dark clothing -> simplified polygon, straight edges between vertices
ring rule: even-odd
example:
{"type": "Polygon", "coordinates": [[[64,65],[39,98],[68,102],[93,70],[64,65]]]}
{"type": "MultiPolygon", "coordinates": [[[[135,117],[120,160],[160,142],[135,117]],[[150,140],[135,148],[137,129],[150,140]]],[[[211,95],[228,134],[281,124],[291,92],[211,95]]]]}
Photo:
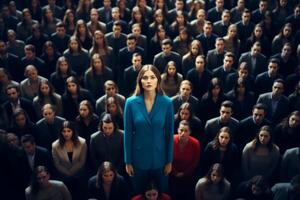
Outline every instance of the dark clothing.
{"type": "Polygon", "coordinates": [[[270,191],[264,192],[263,193],[258,195],[254,195],[252,191],[252,185],[251,181],[244,181],[246,182],[242,182],[238,187],[234,196],[235,196],[235,199],[241,199],[239,198],[246,200],[271,200],[273,199],[272,194],[270,191]]]}
{"type": "Polygon", "coordinates": [[[163,73],[166,66],[169,61],[174,61],[176,66],[177,72],[180,73],[182,68],[181,69],[182,60],[181,56],[177,53],[172,51],[170,55],[167,56],[162,52],[154,56],[153,63],[153,65],[157,67],[161,74],[162,73],[163,73]]]}
{"type": "Polygon", "coordinates": [[[208,37],[203,34],[205,33],[203,33],[196,36],[196,39],[200,41],[201,43],[202,48],[203,50],[203,54],[206,55],[208,51],[214,49],[215,47],[215,41],[218,36],[214,34],[212,34],[212,35],[208,37]]]}
{"type": "Polygon", "coordinates": [[[189,70],[187,74],[187,78],[186,79],[190,81],[192,83],[193,87],[192,93],[196,98],[201,99],[202,97],[207,91],[209,83],[212,77],[211,72],[207,70],[205,70],[200,74],[197,72],[195,68],[190,70],[189,70]]]}

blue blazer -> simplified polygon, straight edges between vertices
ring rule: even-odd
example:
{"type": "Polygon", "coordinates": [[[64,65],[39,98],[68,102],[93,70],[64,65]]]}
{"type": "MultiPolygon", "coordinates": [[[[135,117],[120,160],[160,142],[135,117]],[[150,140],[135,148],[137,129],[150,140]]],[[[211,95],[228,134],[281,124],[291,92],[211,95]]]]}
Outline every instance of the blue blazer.
{"type": "Polygon", "coordinates": [[[150,113],[148,113],[144,102],[144,95],[134,96],[127,99],[124,112],[124,130],[125,130],[124,140],[125,164],[131,164],[135,167],[143,170],[164,168],[163,167],[167,164],[172,162],[173,158],[173,130],[174,124],[173,105],[171,99],[168,97],[157,94],[154,104],[150,113]]]}

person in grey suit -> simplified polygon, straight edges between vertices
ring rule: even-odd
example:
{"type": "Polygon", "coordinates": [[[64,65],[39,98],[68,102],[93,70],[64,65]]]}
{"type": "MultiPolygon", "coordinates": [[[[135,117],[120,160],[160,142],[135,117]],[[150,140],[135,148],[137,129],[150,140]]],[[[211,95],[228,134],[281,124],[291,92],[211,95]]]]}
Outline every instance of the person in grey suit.
{"type": "Polygon", "coordinates": [[[296,147],[296,148],[287,149],[284,154],[282,158],[280,172],[281,170],[281,179],[283,182],[287,182],[291,180],[295,175],[300,174],[300,147],[296,147]]]}
{"type": "Polygon", "coordinates": [[[266,118],[275,124],[276,124],[282,120],[283,118],[287,116],[289,109],[289,102],[287,97],[283,94],[284,90],[284,81],[281,79],[276,79],[273,84],[272,88],[272,92],[268,92],[260,95],[257,101],[257,103],[261,103],[265,105],[267,108],[267,113],[266,118]]]}
{"type": "Polygon", "coordinates": [[[95,172],[102,162],[107,161],[111,161],[118,171],[120,173],[124,172],[123,143],[123,139],[124,135],[123,131],[117,129],[115,122],[110,114],[105,114],[101,120],[99,124],[99,131],[98,131],[91,135],[90,146],[90,154],[93,165],[95,172]]]}
{"type": "Polygon", "coordinates": [[[231,117],[233,113],[233,103],[230,101],[225,100],[221,105],[220,112],[220,116],[215,118],[213,118],[207,121],[205,127],[205,133],[206,143],[211,141],[216,135],[221,128],[225,126],[229,127],[233,137],[237,134],[239,127],[239,121],[232,117],[231,117]]]}
{"type": "Polygon", "coordinates": [[[239,63],[246,62],[248,66],[250,74],[254,76],[254,77],[259,74],[265,71],[267,71],[267,61],[266,56],[261,53],[261,43],[259,42],[255,42],[251,48],[251,51],[244,53],[240,56],[239,63]]]}
{"type": "Polygon", "coordinates": [[[221,20],[216,21],[213,25],[213,33],[219,36],[220,37],[222,37],[226,35],[227,34],[227,30],[230,24],[230,11],[228,10],[223,10],[221,18],[221,20]]]}

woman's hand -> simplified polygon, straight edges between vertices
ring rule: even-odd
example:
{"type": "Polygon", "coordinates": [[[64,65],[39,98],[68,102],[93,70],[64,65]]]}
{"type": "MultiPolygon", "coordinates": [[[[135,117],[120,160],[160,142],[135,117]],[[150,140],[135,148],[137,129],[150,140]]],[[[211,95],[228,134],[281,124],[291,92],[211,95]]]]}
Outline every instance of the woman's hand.
{"type": "Polygon", "coordinates": [[[130,164],[126,164],[126,171],[131,178],[134,174],[134,170],[132,165],[130,164]]]}
{"type": "Polygon", "coordinates": [[[165,176],[169,175],[172,169],[172,165],[173,164],[169,163],[167,164],[166,164],[164,168],[164,172],[165,176]]]}

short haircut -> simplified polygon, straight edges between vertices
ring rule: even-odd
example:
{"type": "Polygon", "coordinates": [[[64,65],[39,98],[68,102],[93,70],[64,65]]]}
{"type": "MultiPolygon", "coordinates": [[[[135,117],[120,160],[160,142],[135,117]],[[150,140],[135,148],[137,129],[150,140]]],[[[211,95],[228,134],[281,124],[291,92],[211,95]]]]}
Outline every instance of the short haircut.
{"type": "Polygon", "coordinates": [[[276,63],[279,67],[280,62],[278,58],[270,58],[269,63],[276,63]]]}
{"type": "Polygon", "coordinates": [[[255,109],[267,111],[265,110],[267,109],[265,105],[261,103],[258,103],[253,106],[253,111],[255,109]]]}
{"type": "Polygon", "coordinates": [[[34,144],[35,144],[35,139],[32,135],[28,134],[24,135],[21,137],[21,143],[31,142],[29,143],[34,144]]]}
{"type": "Polygon", "coordinates": [[[229,107],[233,110],[234,105],[233,102],[232,102],[228,100],[224,101],[223,101],[221,105],[221,107],[229,107]]]}
{"type": "Polygon", "coordinates": [[[35,46],[31,44],[27,44],[29,45],[26,45],[24,49],[27,51],[31,51],[31,52],[35,53],[36,49],[35,51],[35,46]]]}
{"type": "Polygon", "coordinates": [[[234,61],[235,57],[234,53],[230,52],[226,52],[224,56],[225,57],[229,57],[233,58],[234,61]]]}
{"type": "Polygon", "coordinates": [[[63,22],[59,22],[56,24],[56,28],[66,28],[66,24],[63,22]]]}
{"type": "Polygon", "coordinates": [[[165,39],[162,41],[162,45],[171,45],[172,47],[172,40],[170,39],[165,39]]]}
{"type": "Polygon", "coordinates": [[[132,33],[131,33],[127,35],[127,40],[135,40],[136,42],[136,36],[132,33]]]}

